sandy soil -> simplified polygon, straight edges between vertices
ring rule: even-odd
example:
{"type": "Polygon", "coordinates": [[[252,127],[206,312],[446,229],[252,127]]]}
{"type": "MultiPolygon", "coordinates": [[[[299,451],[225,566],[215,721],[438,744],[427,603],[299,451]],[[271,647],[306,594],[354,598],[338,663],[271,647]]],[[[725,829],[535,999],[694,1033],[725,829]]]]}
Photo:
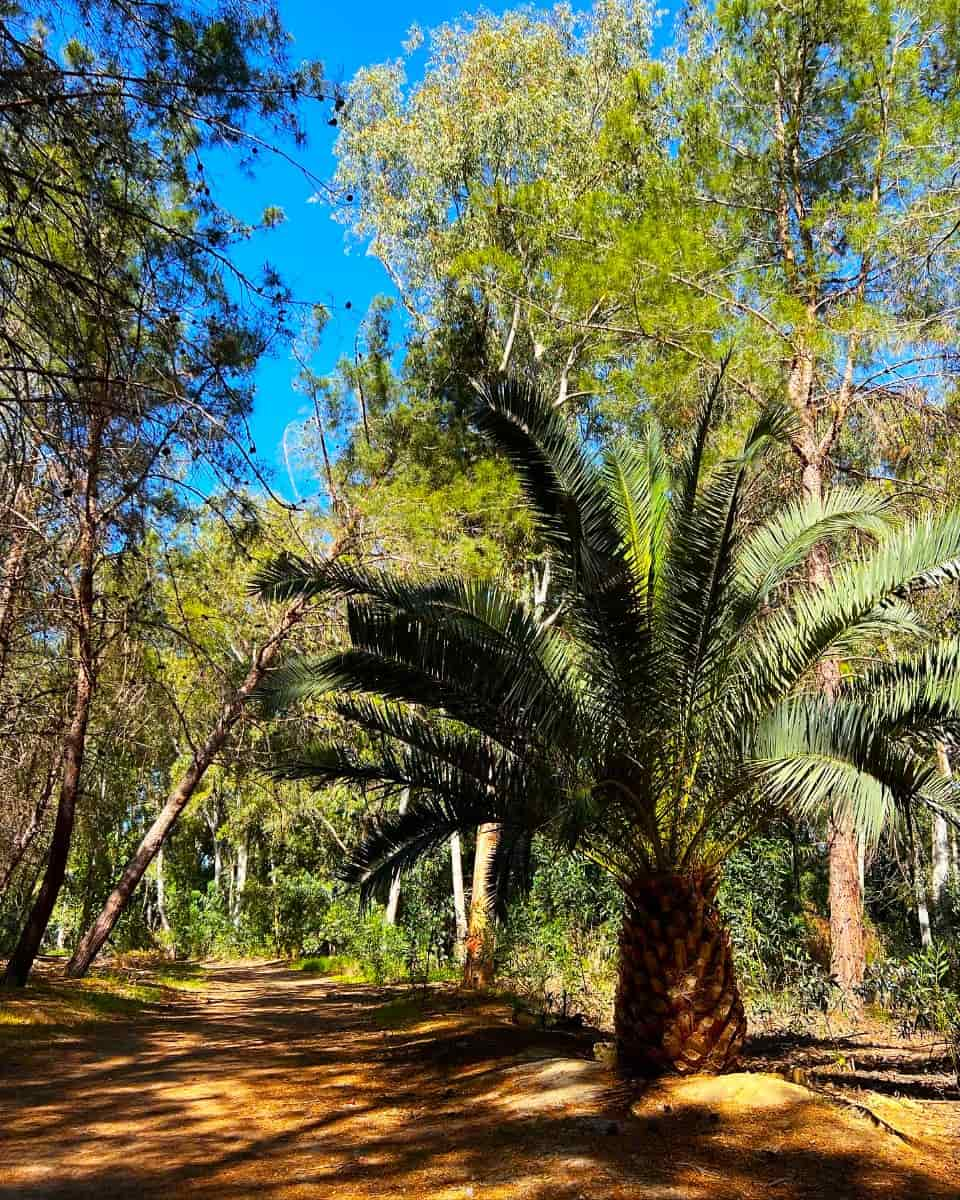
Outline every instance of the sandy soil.
{"type": "Polygon", "coordinates": [[[126,1019],[44,1031],[40,1044],[17,1041],[0,1052],[0,1199],[85,1197],[332,1197],[429,1197],[486,1200],[755,1200],[814,1200],[959,1200],[960,1159],[950,1123],[930,1121],[922,1108],[889,1108],[881,1115],[909,1125],[910,1142],[806,1089],[770,1077],[740,1076],[720,1086],[672,1081],[637,1095],[591,1059],[589,1039],[516,1026],[502,1004],[464,1001],[447,992],[413,1004],[408,992],[306,977],[275,963],[210,968],[208,989],[126,1019]]]}

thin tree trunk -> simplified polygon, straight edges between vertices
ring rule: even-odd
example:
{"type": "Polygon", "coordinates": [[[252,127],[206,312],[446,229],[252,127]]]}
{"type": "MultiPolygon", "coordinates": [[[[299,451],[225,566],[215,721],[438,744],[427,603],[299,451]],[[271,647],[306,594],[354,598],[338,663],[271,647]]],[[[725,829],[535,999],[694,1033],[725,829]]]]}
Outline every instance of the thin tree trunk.
{"type": "Polygon", "coordinates": [[[467,933],[468,929],[462,863],[462,854],[459,833],[453,833],[450,838],[451,867],[456,933],[455,959],[462,964],[465,958],[467,933]]]}
{"type": "Polygon", "coordinates": [[[206,771],[225,743],[251,695],[261,682],[287,637],[301,619],[307,600],[299,599],[287,609],[275,630],[258,651],[244,681],[223,706],[216,722],[206,740],[196,751],[189,766],[169,795],[165,805],[128,863],[100,913],[83,936],[67,966],[67,974],[76,977],[83,976],[112,931],[148,867],[193,796],[206,771]]]}
{"type": "Polygon", "coordinates": [[[170,935],[172,931],[166,914],[165,895],[164,851],[161,845],[156,856],[156,882],[157,912],[161,928],[165,935],[170,935]]]}
{"type": "Polygon", "coordinates": [[[240,923],[243,892],[246,885],[248,868],[248,846],[246,834],[236,850],[234,885],[232,913],[233,926],[238,927],[240,923]]]}
{"type": "Polygon", "coordinates": [[[11,851],[11,856],[0,878],[0,899],[4,895],[17,869],[42,828],[44,816],[52,794],[55,780],[62,764],[62,759],[58,759],[48,765],[46,778],[32,815],[30,825],[18,834],[11,851]]]}
{"type": "MultiPolygon", "coordinates": [[[[401,880],[398,875],[391,882],[385,917],[386,925],[395,926],[397,917],[400,897],[401,880]]],[[[406,812],[409,801],[409,788],[404,788],[401,793],[398,809],[401,816],[406,812]]]]}
{"type": "Polygon", "coordinates": [[[0,586],[0,684],[4,677],[12,644],[18,596],[25,576],[24,565],[29,537],[29,530],[22,522],[14,531],[3,569],[2,586],[0,586]]]}
{"type": "Polygon", "coordinates": [[[79,543],[79,572],[76,589],[76,663],[72,714],[63,747],[63,767],[57,811],[47,864],[40,890],[7,966],[3,982],[8,985],[25,986],[64,881],[71,845],[85,749],[86,737],[95,684],[95,655],[92,636],[93,620],[95,563],[97,544],[96,496],[103,418],[97,415],[91,423],[85,486],[84,518],[79,543]]]}
{"type": "Polygon", "coordinates": [[[911,834],[912,848],[912,873],[921,943],[922,948],[929,948],[932,944],[930,918],[926,891],[924,866],[920,843],[919,833],[918,829],[913,829],[911,834]]]}
{"type": "Polygon", "coordinates": [[[831,955],[830,968],[833,979],[844,995],[847,1004],[856,1008],[858,1004],[857,989],[863,980],[865,971],[865,936],[860,889],[856,830],[849,812],[834,812],[829,819],[828,834],[831,955]]]}
{"type": "MultiPolygon", "coordinates": [[[[932,897],[934,909],[938,919],[942,917],[951,870],[948,821],[941,814],[935,813],[933,817],[932,861],[932,897]]],[[[952,778],[952,772],[946,747],[943,742],[937,742],[938,765],[945,778],[952,778]]]]}
{"type": "Polygon", "coordinates": [[[469,988],[485,989],[492,983],[494,962],[494,934],[492,917],[495,900],[492,877],[492,867],[500,837],[500,826],[494,822],[480,825],[477,832],[465,957],[464,961],[463,984],[469,988]]]}
{"type": "MultiPolygon", "coordinates": [[[[859,1005],[857,990],[865,975],[865,937],[858,837],[851,815],[834,811],[828,820],[828,843],[831,973],[848,1006],[855,1008],[859,1005]]],[[[800,451],[803,459],[802,490],[805,499],[820,499],[824,493],[821,456],[814,444],[813,431],[809,429],[800,451]]],[[[807,560],[806,571],[808,582],[816,587],[828,587],[831,576],[829,556],[825,546],[814,547],[807,560]]],[[[839,665],[833,660],[820,663],[817,674],[820,687],[829,698],[834,696],[840,680],[839,665]]]]}
{"type": "Polygon", "coordinates": [[[629,891],[620,940],[620,966],[614,1013],[618,1058],[625,1069],[652,1077],[668,1072],[721,1072],[737,1064],[747,1030],[744,1009],[735,977],[731,945],[714,903],[716,880],[705,874],[641,876],[629,891]]]}

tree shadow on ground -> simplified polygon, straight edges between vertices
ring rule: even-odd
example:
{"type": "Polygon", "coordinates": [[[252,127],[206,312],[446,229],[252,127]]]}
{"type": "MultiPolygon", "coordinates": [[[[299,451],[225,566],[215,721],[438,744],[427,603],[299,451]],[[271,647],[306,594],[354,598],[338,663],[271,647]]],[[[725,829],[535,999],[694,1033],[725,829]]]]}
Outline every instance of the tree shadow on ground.
{"type": "Polygon", "coordinates": [[[384,1028],[377,1014],[410,991],[359,987],[304,976],[275,965],[212,970],[210,994],[124,1022],[94,1022],[65,1044],[51,1040],[0,1052],[0,1200],[53,1198],[302,1196],[484,1198],[696,1200],[763,1197],[845,1200],[957,1197],[960,1167],[925,1156],[845,1113],[828,1129],[824,1107],[812,1101],[768,1119],[735,1119],[706,1107],[640,1109],[633,1117],[625,1089],[612,1087],[581,1109],[569,1104],[562,1077],[527,1075],[516,1067],[554,1058],[584,1062],[589,1041],[511,1025],[508,1011],[488,1002],[465,1003],[444,993],[404,1008],[405,1026],[384,1028]]]}

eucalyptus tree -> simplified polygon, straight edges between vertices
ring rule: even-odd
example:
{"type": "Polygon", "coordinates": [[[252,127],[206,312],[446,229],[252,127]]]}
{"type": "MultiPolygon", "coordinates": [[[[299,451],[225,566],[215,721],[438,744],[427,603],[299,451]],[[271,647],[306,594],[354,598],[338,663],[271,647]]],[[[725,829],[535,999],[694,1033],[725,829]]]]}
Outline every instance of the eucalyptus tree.
{"type": "Polygon", "coordinates": [[[678,470],[672,470],[653,422],[640,443],[615,446],[597,462],[549,400],[528,386],[505,382],[484,392],[475,419],[516,468],[561,586],[556,619],[543,621],[496,580],[464,577],[417,580],[391,573],[280,558],[260,574],[257,586],[270,597],[347,595],[350,649],[315,660],[294,660],[274,673],[263,694],[277,706],[338,690],[338,711],[381,739],[379,750],[366,759],[331,743],[290,749],[273,768],[280,778],[350,782],[411,795],[405,811],[384,818],[361,843],[348,871],[367,897],[384,892],[392,879],[451,832],[497,820],[502,832],[497,871],[523,866],[522,845],[535,832],[550,834],[563,847],[578,846],[612,872],[626,897],[615,1019],[621,1056],[639,1071],[724,1069],[737,1060],[746,1027],[728,940],[712,898],[725,857],[771,813],[788,807],[806,815],[834,804],[864,828],[875,829],[915,802],[950,813],[952,790],[923,749],[923,739],[955,725],[960,709],[960,646],[954,641],[903,654],[861,676],[851,672],[831,698],[818,686],[817,667],[881,638],[917,637],[923,630],[905,598],[911,590],[955,579],[960,571],[960,512],[894,529],[882,499],[850,488],[796,501],[762,522],[751,519],[750,490],[765,450],[793,427],[791,416],[776,406],[763,412],[737,456],[706,470],[705,453],[716,388],[678,470]],[[813,586],[801,571],[812,546],[837,536],[854,542],[828,585],[813,586]]]}
{"type": "MultiPolygon", "coordinates": [[[[516,354],[537,361],[563,399],[571,393],[578,370],[590,361],[591,331],[569,323],[577,315],[548,269],[579,201],[608,177],[599,137],[606,117],[620,101],[623,76],[646,60],[651,34],[651,7],[641,0],[601,0],[583,13],[561,4],[543,13],[519,8],[502,16],[480,13],[425,33],[415,28],[400,58],[360,70],[346,89],[336,145],[337,218],[382,263],[408,311],[415,337],[467,321],[484,345],[489,367],[504,370],[516,354]],[[422,75],[415,57],[426,54],[422,75]]],[[[594,316],[606,308],[598,299],[594,316]]]]}

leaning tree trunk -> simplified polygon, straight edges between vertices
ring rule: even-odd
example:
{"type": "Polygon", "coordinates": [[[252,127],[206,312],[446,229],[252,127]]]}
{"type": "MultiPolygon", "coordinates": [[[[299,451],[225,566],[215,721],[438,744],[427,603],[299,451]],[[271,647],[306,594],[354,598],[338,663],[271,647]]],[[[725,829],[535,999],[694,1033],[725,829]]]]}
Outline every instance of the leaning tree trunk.
{"type": "Polygon", "coordinates": [[[480,825],[477,831],[469,919],[465,949],[463,984],[467,988],[487,989],[493,981],[494,957],[494,934],[492,917],[495,898],[492,886],[492,867],[500,837],[500,826],[494,822],[480,825]]]}
{"type": "Polygon", "coordinates": [[[93,423],[86,486],[86,507],[79,547],[80,565],[75,594],[77,623],[74,695],[72,713],[62,748],[62,771],[57,809],[47,862],[41,886],[5,971],[3,984],[23,987],[28,980],[64,881],[71,847],[85,751],[87,731],[95,688],[96,658],[93,642],[93,628],[95,593],[95,560],[97,548],[96,490],[102,420],[93,423]]]}
{"type": "Polygon", "coordinates": [[[736,1065],[745,1039],[746,1023],[742,1000],[736,983],[730,941],[714,903],[716,880],[706,873],[648,876],[637,879],[629,890],[620,941],[620,963],[614,1015],[619,1062],[628,1070],[648,1077],[668,1073],[722,1072],[736,1065]]]}
{"type": "Polygon", "coordinates": [[[226,742],[255,689],[262,681],[287,637],[302,618],[307,601],[299,598],[289,606],[272,635],[262,644],[244,681],[225,703],[212,730],[203,744],[197,747],[189,766],[169,795],[166,802],[129,862],[97,918],[84,934],[66,968],[67,976],[83,977],[111,933],[143,876],[191,799],[209,767],[226,742]]]}

